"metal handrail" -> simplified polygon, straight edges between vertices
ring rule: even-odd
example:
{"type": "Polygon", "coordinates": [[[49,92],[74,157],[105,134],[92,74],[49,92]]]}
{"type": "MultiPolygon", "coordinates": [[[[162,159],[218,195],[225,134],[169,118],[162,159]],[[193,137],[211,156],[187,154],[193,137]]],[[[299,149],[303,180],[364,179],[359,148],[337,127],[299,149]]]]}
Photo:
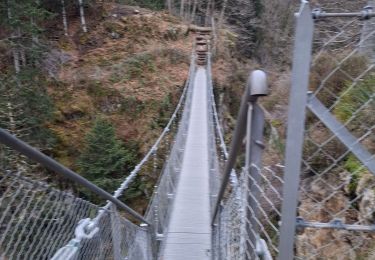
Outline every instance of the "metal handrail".
{"type": "Polygon", "coordinates": [[[5,130],[0,128],[0,142],[26,156],[26,157],[39,163],[48,169],[57,173],[83,186],[89,190],[93,192],[102,198],[111,202],[118,207],[122,209],[136,219],[148,225],[152,225],[148,221],[139,214],[122,202],[110,194],[76,173],[34,148],[22,141],[5,130]]]}
{"type": "Polygon", "coordinates": [[[214,225],[219,208],[229,182],[232,170],[235,164],[239,153],[239,149],[246,134],[247,115],[248,113],[249,102],[255,102],[259,96],[264,96],[268,94],[268,89],[267,84],[266,75],[263,71],[257,70],[251,73],[248,79],[246,87],[245,92],[242,97],[240,108],[237,119],[237,123],[234,132],[232,141],[230,147],[228,160],[226,162],[224,169],[222,182],[214,208],[212,219],[212,225],[214,225]]]}
{"type": "Polygon", "coordinates": [[[324,11],[320,8],[315,8],[312,12],[313,19],[328,18],[351,18],[356,17],[365,20],[371,19],[371,18],[375,17],[375,13],[373,10],[374,6],[366,6],[359,12],[353,12],[333,13],[329,13],[324,11]]]}

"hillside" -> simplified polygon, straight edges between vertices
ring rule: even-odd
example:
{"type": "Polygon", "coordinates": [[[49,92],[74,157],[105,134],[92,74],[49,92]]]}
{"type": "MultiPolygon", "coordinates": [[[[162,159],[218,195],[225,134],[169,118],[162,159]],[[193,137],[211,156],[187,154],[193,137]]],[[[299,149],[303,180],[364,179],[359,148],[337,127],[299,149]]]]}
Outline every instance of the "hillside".
{"type": "Polygon", "coordinates": [[[71,39],[59,43],[61,53],[69,60],[62,65],[57,75],[60,86],[49,86],[49,92],[56,104],[56,123],[49,125],[58,136],[60,145],[55,150],[65,151],[67,147],[75,152],[66,155],[58,154],[59,159],[67,162],[69,166],[74,166],[71,160],[80,150],[80,140],[85,134],[95,118],[101,115],[107,118],[114,124],[118,137],[127,142],[139,142],[141,152],[145,151],[164,126],[160,114],[165,113],[166,119],[174,107],[187,77],[191,48],[188,43],[193,42],[185,34],[188,27],[178,23],[176,19],[164,13],[156,13],[146,10],[141,10],[139,14],[134,14],[135,8],[130,7],[108,6],[107,17],[97,25],[95,29],[80,37],[75,41],[71,39]]]}

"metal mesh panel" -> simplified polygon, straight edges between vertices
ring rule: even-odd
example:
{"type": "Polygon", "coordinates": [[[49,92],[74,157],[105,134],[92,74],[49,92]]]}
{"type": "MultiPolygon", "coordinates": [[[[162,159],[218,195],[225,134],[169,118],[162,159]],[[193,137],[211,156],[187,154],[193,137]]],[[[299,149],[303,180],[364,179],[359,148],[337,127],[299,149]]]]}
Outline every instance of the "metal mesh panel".
{"type": "Polygon", "coordinates": [[[70,194],[56,190],[41,182],[37,182],[13,173],[5,173],[1,172],[0,180],[0,256],[5,259],[52,259],[58,251],[64,256],[73,255],[73,258],[63,258],[67,259],[114,259],[115,253],[123,259],[152,259],[150,231],[146,228],[139,227],[120,215],[115,208],[105,212],[97,225],[98,231],[90,238],[84,238],[80,240],[71,240],[75,235],[76,228],[82,220],[95,216],[101,208],[81,199],[77,198],[70,194]]]}
{"type": "Polygon", "coordinates": [[[373,59],[370,53],[374,51],[370,43],[374,41],[375,28],[371,25],[363,27],[365,22],[355,18],[330,18],[315,23],[314,46],[309,88],[311,92],[308,98],[308,111],[306,125],[305,140],[303,148],[303,164],[299,196],[297,232],[295,239],[295,251],[297,259],[339,259],[372,259],[374,255],[374,233],[362,231],[375,231],[371,226],[375,224],[375,165],[374,161],[375,143],[375,99],[375,75],[373,59]]]}
{"type": "Polygon", "coordinates": [[[6,259],[48,259],[73,236],[75,227],[79,220],[92,216],[97,212],[98,207],[83,200],[76,198],[69,194],[55,190],[40,182],[36,182],[14,173],[5,173],[2,170],[0,177],[0,255],[6,259]]]}
{"type": "Polygon", "coordinates": [[[258,176],[247,175],[244,169],[237,183],[235,176],[232,180],[231,190],[227,198],[221,207],[217,222],[214,228],[213,238],[215,259],[258,259],[276,257],[278,253],[279,229],[279,222],[281,215],[280,208],[282,200],[281,188],[283,184],[282,175],[282,167],[278,165],[271,167],[265,167],[260,171],[256,171],[258,176]],[[249,190],[245,184],[246,177],[253,182],[252,189],[249,190]],[[245,211],[251,213],[246,215],[245,211]],[[251,197],[250,201],[247,197],[251,197]]]}
{"type": "Polygon", "coordinates": [[[233,184],[232,191],[227,200],[221,209],[217,218],[217,222],[213,230],[213,237],[214,259],[241,259],[241,250],[243,250],[243,246],[241,236],[242,232],[241,229],[243,226],[243,208],[242,204],[243,198],[243,190],[239,183],[233,184]]]}
{"type": "Polygon", "coordinates": [[[221,167],[224,167],[224,163],[227,156],[227,152],[225,143],[223,137],[223,135],[217,113],[215,99],[213,91],[213,87],[211,67],[211,54],[209,54],[207,68],[207,78],[208,96],[209,98],[208,103],[209,135],[208,133],[209,140],[209,144],[208,146],[210,150],[209,152],[210,168],[210,184],[211,206],[211,210],[212,210],[217,199],[217,195],[220,187],[221,175],[221,167]],[[218,156],[219,153],[222,156],[218,156]]]}
{"type": "Polygon", "coordinates": [[[250,197],[250,203],[246,203],[245,207],[250,214],[245,216],[245,220],[250,228],[247,228],[245,232],[245,243],[253,249],[253,252],[258,252],[258,255],[246,251],[246,259],[258,259],[260,255],[269,260],[271,256],[275,258],[278,254],[279,230],[281,214],[280,208],[282,200],[281,188],[283,184],[281,170],[282,170],[280,166],[265,167],[261,170],[253,164],[255,175],[248,175],[249,180],[252,184],[252,190],[245,189],[245,194],[250,197]]]}
{"type": "Polygon", "coordinates": [[[146,227],[140,227],[121,216],[114,206],[112,206],[110,211],[106,211],[97,225],[99,229],[98,233],[93,236],[93,238],[87,239],[83,239],[81,243],[81,247],[77,255],[77,259],[152,259],[151,240],[151,231],[146,227]]]}

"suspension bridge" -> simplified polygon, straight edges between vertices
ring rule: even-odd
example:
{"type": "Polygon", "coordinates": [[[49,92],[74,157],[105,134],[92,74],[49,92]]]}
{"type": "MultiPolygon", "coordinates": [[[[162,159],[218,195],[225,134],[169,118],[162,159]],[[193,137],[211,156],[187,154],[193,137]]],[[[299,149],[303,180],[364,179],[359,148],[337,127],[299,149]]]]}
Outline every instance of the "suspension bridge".
{"type": "Polygon", "coordinates": [[[345,39],[354,39],[349,35],[359,18],[369,19],[375,15],[369,7],[358,13],[326,13],[319,10],[312,11],[308,2],[303,2],[296,19],[297,23],[288,120],[287,138],[285,142],[285,159],[263,166],[264,153],[270,144],[265,135],[265,112],[257,100],[269,94],[266,74],[258,69],[250,73],[241,103],[229,150],[227,149],[214,96],[211,67],[210,38],[211,29],[202,29],[197,35],[188,78],[180,99],[170,120],[150,150],[114,193],[110,194],[4,130],[0,128],[0,142],[26,157],[90,190],[108,203],[103,207],[96,205],[17,172],[2,169],[0,177],[0,259],[51,259],[55,260],[76,259],[196,259],[200,260],[209,259],[338,259],[337,254],[352,260],[360,256],[370,260],[373,255],[371,242],[375,222],[373,218],[375,207],[371,201],[375,160],[371,152],[370,141],[362,142],[373,135],[373,121],[361,122],[359,131],[357,118],[366,118],[373,109],[374,96],[372,92],[362,95],[348,118],[342,119],[335,109],[355,93],[355,87],[366,89],[365,83],[372,77],[374,65],[363,57],[363,48],[374,33],[368,25],[354,46],[346,45],[348,51],[341,57],[334,47],[345,39]],[[154,172],[157,168],[158,151],[163,149],[168,151],[146,213],[141,215],[122,202],[120,198],[149,163],[154,165],[154,172]],[[315,49],[313,45],[315,19],[329,19],[333,17],[352,19],[315,49]],[[314,91],[308,91],[310,71],[320,64],[322,54],[338,60],[322,78],[314,91]],[[332,78],[337,85],[336,72],[346,75],[345,88],[339,94],[329,89],[332,78]],[[351,172],[346,166],[348,156],[357,158],[359,168],[351,172]],[[353,70],[344,64],[354,58],[361,61],[361,68],[353,70]],[[360,190],[358,172],[369,177],[360,190]],[[333,150],[329,144],[333,139],[342,146],[333,150]],[[316,139],[316,129],[327,134],[316,139]],[[316,160],[324,160],[324,165],[317,168],[316,160]],[[343,199],[345,192],[351,192],[351,199],[343,199]],[[306,109],[313,115],[306,121],[306,109]],[[353,190],[354,175],[358,186],[353,190]],[[329,92],[330,98],[322,95],[323,91],[329,92]],[[351,240],[350,247],[344,241],[351,240]]]}

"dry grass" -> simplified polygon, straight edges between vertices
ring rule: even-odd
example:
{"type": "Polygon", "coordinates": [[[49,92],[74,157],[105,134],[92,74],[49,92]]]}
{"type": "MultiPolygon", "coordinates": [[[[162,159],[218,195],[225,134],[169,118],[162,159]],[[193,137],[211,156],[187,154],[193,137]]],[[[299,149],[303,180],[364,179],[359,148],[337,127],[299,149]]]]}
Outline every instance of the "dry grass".
{"type": "Polygon", "coordinates": [[[139,15],[118,5],[111,5],[106,5],[108,17],[87,34],[79,37],[73,32],[76,38],[71,41],[65,41],[60,44],[64,46],[65,51],[72,57],[71,61],[62,68],[59,74],[59,79],[64,87],[51,86],[50,91],[57,104],[57,121],[51,127],[59,137],[60,144],[56,149],[69,151],[57,156],[70,166],[74,166],[74,160],[82,146],[81,141],[97,115],[106,116],[115,125],[119,137],[127,141],[135,141],[141,143],[141,151],[145,152],[149,147],[161,130],[160,128],[153,129],[154,120],[158,117],[160,106],[165,96],[172,94],[172,102],[176,102],[187,77],[191,50],[191,45],[185,43],[193,43],[193,36],[185,36],[187,27],[172,17],[162,12],[153,12],[142,9],[139,15]],[[140,113],[124,108],[128,104],[125,100],[135,99],[134,105],[139,106],[140,113]],[[120,71],[114,76],[116,67],[120,71]],[[126,76],[131,69],[131,75],[126,76]],[[112,37],[115,32],[117,37],[112,37]]]}

